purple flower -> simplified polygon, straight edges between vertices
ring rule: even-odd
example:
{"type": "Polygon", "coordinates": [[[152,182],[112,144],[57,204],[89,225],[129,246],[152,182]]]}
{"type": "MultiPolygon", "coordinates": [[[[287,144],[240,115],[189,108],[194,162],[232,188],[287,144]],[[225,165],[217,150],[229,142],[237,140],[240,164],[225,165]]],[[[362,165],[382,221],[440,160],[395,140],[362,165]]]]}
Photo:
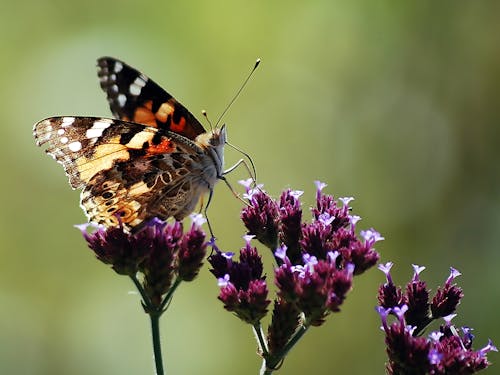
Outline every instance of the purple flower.
{"type": "Polygon", "coordinates": [[[192,281],[198,274],[203,264],[203,260],[206,254],[207,243],[205,241],[205,232],[201,229],[201,225],[207,221],[199,214],[191,214],[192,224],[190,230],[185,233],[179,244],[178,263],[178,274],[181,280],[186,281],[192,281]]]}
{"type": "Polygon", "coordinates": [[[457,307],[464,295],[462,289],[453,284],[452,283],[456,277],[460,275],[460,272],[453,268],[451,268],[450,275],[446,281],[444,286],[438,288],[430,306],[433,318],[437,319],[438,318],[446,316],[455,312],[457,307]]]}
{"type": "Polygon", "coordinates": [[[415,275],[411,281],[406,285],[404,302],[408,305],[408,310],[406,317],[408,324],[421,328],[425,327],[429,322],[430,317],[429,304],[429,292],[425,282],[418,279],[418,273],[415,271],[415,275]]]}
{"type": "Polygon", "coordinates": [[[281,298],[277,298],[274,303],[271,323],[269,327],[267,336],[268,340],[268,349],[270,354],[280,353],[293,335],[300,323],[300,313],[295,304],[288,302],[281,298]]]}
{"type": "Polygon", "coordinates": [[[94,252],[99,260],[110,265],[119,274],[128,275],[137,280],[136,276],[138,272],[142,273],[141,286],[150,303],[154,306],[161,306],[162,298],[169,290],[175,277],[185,281],[192,281],[199,272],[206,249],[205,234],[201,229],[204,220],[200,215],[196,215],[191,217],[193,222],[189,231],[183,234],[183,228],[180,222],[167,223],[158,219],[153,219],[139,231],[133,234],[124,231],[123,227],[97,227],[90,225],[80,225],[76,227],[81,230],[89,246],[94,252]],[[88,228],[94,228],[93,232],[88,233],[88,228]]]}
{"type": "Polygon", "coordinates": [[[353,278],[375,265],[380,257],[374,248],[375,243],[383,239],[373,228],[356,235],[355,226],[360,217],[350,215],[352,198],[341,198],[339,204],[332,196],[322,193],[327,184],[316,182],[316,205],[311,209],[312,219],[308,221],[304,220],[300,198],[303,192],[288,189],[283,192],[278,200],[274,200],[259,187],[252,189],[250,181],[244,181],[245,197],[249,204],[242,209],[241,217],[248,233],[271,250],[275,260],[274,281],[277,287],[277,296],[274,301],[272,320],[268,330],[266,343],[259,323],[266,313],[269,302],[267,298],[268,290],[264,279],[262,261],[256,250],[250,243],[250,238],[246,238],[238,260],[233,259],[233,253],[223,253],[214,246],[215,252],[208,258],[220,289],[219,298],[223,303],[226,310],[234,312],[240,319],[252,325],[259,341],[260,352],[268,369],[276,369],[291,348],[310,326],[321,326],[328,315],[339,311],[353,285],[353,278]]]}
{"type": "Polygon", "coordinates": [[[300,195],[297,191],[287,190],[281,194],[279,205],[279,238],[282,244],[286,246],[288,250],[288,256],[293,263],[300,258],[300,251],[299,242],[301,235],[301,229],[302,211],[299,199],[300,195]]]}
{"type": "MultiPolygon", "coordinates": [[[[93,250],[97,258],[104,263],[111,265],[113,270],[122,275],[134,275],[138,272],[139,266],[150,254],[153,250],[153,244],[147,241],[146,236],[141,235],[139,239],[137,237],[126,232],[120,227],[115,227],[107,228],[103,226],[96,226],[92,224],[82,224],[74,227],[80,230],[88,244],[89,248],[93,250]],[[89,228],[93,232],[88,232],[89,228]]],[[[149,230],[146,234],[152,234],[149,230]]]]}
{"type": "Polygon", "coordinates": [[[249,200],[249,205],[244,208],[241,213],[241,218],[248,231],[248,234],[255,235],[256,239],[272,250],[273,250],[277,247],[278,235],[279,208],[277,204],[264,192],[260,188],[247,194],[246,198],[249,200]]]}
{"type": "Polygon", "coordinates": [[[262,275],[263,269],[262,260],[255,247],[252,247],[250,243],[252,236],[245,236],[246,245],[240,251],[239,261],[235,261],[225,253],[217,251],[208,258],[208,260],[212,267],[211,272],[217,277],[220,290],[219,299],[223,302],[225,310],[235,312],[238,317],[249,324],[255,324],[261,320],[267,313],[267,308],[270,302],[267,298],[268,292],[267,285],[265,279],[262,275]]]}
{"type": "MultiPolygon", "coordinates": [[[[391,264],[380,267],[386,275],[387,283],[379,289],[379,305],[377,311],[381,317],[382,327],[385,333],[386,350],[389,360],[386,367],[388,374],[471,374],[485,368],[489,365],[486,356],[487,351],[496,349],[490,341],[484,349],[474,350],[472,344],[474,337],[471,333],[471,329],[467,327],[462,327],[462,336],[451,321],[457,314],[443,316],[444,324],[440,326],[439,331],[432,332],[425,337],[419,335],[423,328],[433,319],[437,318],[435,314],[430,315],[428,299],[429,292],[426,287],[425,282],[420,279],[419,275],[424,267],[414,266],[414,275],[412,279],[407,285],[404,297],[408,304],[404,304],[390,308],[383,306],[384,298],[381,298],[381,290],[387,285],[393,285],[392,279],[389,274],[391,264]],[[389,325],[387,317],[389,313],[397,316],[397,320],[389,325]]],[[[451,284],[454,278],[460,273],[452,268],[451,274],[441,292],[437,292],[434,299],[442,300],[441,295],[445,295],[444,291],[453,288],[451,284]]]]}

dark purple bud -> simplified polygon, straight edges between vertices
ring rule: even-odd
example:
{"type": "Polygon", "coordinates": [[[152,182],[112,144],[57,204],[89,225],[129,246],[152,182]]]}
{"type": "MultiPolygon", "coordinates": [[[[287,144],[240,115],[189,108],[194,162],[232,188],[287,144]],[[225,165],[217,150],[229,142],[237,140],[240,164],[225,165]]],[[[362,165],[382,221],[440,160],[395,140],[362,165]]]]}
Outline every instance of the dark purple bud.
{"type": "Polygon", "coordinates": [[[191,214],[192,224],[189,231],[185,233],[180,243],[178,258],[179,258],[178,273],[181,280],[186,281],[192,281],[198,274],[203,264],[203,260],[205,256],[207,244],[205,241],[206,236],[204,232],[201,228],[201,226],[206,220],[199,214],[191,214]]]}
{"type": "Polygon", "coordinates": [[[360,232],[361,236],[364,238],[364,242],[356,239],[351,241],[349,256],[345,257],[347,261],[355,265],[355,274],[360,275],[377,263],[380,257],[373,247],[376,242],[384,240],[384,239],[379,233],[372,229],[360,232]]]}
{"type": "Polygon", "coordinates": [[[152,250],[150,254],[140,266],[140,270],[144,275],[144,279],[143,283],[144,289],[153,304],[160,305],[162,296],[170,289],[176,268],[175,264],[176,262],[180,243],[183,233],[182,225],[180,222],[168,223],[162,227],[159,223],[148,226],[136,235],[143,240],[151,239],[152,250]]]}
{"type": "Polygon", "coordinates": [[[328,307],[332,312],[336,312],[340,311],[340,306],[344,301],[348,293],[351,289],[352,285],[354,270],[354,265],[348,264],[345,268],[334,273],[332,277],[331,284],[331,292],[327,303],[328,307]]]}
{"type": "Polygon", "coordinates": [[[229,273],[233,263],[232,258],[235,254],[231,252],[226,252],[216,251],[208,257],[208,261],[212,267],[209,271],[217,278],[225,277],[224,276],[229,273]]]}
{"type": "Polygon", "coordinates": [[[303,193],[300,191],[285,190],[280,197],[279,210],[279,219],[281,224],[280,227],[279,237],[281,241],[288,249],[288,256],[292,263],[294,264],[300,260],[301,254],[300,256],[299,240],[301,236],[301,227],[302,211],[299,198],[303,193]]]}
{"type": "MultiPolygon", "coordinates": [[[[330,225],[325,225],[323,221],[318,220],[310,224],[304,224],[302,228],[302,233],[300,243],[303,252],[315,256],[319,259],[326,259],[327,253],[336,249],[334,246],[332,229],[330,225]]],[[[298,263],[293,262],[294,265],[298,263]]]]}
{"type": "Polygon", "coordinates": [[[430,306],[433,318],[435,319],[449,315],[455,312],[457,307],[464,295],[462,289],[452,283],[455,278],[461,274],[458,271],[451,267],[451,272],[444,286],[438,288],[430,306]]]}
{"type": "Polygon", "coordinates": [[[334,231],[346,226],[350,223],[349,216],[349,202],[354,198],[342,198],[343,207],[339,207],[335,199],[330,195],[323,194],[322,191],[327,185],[319,181],[315,181],[317,189],[316,196],[316,207],[311,210],[315,220],[323,220],[328,217],[330,228],[334,231]]]}
{"type": "Polygon", "coordinates": [[[257,323],[267,314],[267,307],[271,301],[267,299],[268,291],[265,280],[251,280],[246,290],[238,289],[229,281],[223,284],[218,298],[222,301],[226,310],[234,312],[242,320],[252,325],[257,323]]]}
{"type": "Polygon", "coordinates": [[[296,288],[296,282],[294,272],[291,263],[286,259],[284,264],[279,267],[275,269],[275,283],[278,288],[278,294],[281,298],[290,303],[294,303],[297,299],[296,288]]]}
{"type": "Polygon", "coordinates": [[[249,199],[249,206],[244,207],[241,213],[241,218],[247,229],[249,234],[255,236],[257,240],[272,250],[273,250],[277,247],[278,237],[279,211],[278,206],[275,201],[270,198],[267,194],[258,188],[248,191],[248,193],[244,196],[249,199]]]}
{"type": "Polygon", "coordinates": [[[263,268],[262,259],[258,253],[256,247],[251,246],[250,242],[253,237],[252,235],[245,235],[244,239],[247,245],[240,250],[240,255],[239,262],[246,265],[250,270],[250,279],[262,279],[263,268]]]}
{"type": "Polygon", "coordinates": [[[430,314],[429,307],[429,292],[424,281],[416,280],[414,279],[407,284],[405,294],[405,302],[408,306],[408,310],[405,316],[408,324],[417,327],[423,327],[429,323],[430,314]]]}
{"type": "Polygon", "coordinates": [[[129,233],[124,232],[123,228],[117,227],[106,228],[102,226],[95,226],[90,224],[75,225],[81,232],[88,244],[89,248],[93,250],[97,258],[104,263],[111,265],[112,269],[119,274],[134,276],[137,272],[140,264],[150,253],[153,249],[147,241],[138,241],[134,236],[129,233]],[[93,231],[89,233],[87,229],[92,227],[93,231]]]}
{"type": "Polygon", "coordinates": [[[280,298],[275,300],[271,323],[268,329],[268,350],[271,355],[281,352],[296,330],[300,322],[300,312],[295,305],[280,298]]]}
{"type": "Polygon", "coordinates": [[[379,305],[385,308],[391,308],[397,306],[401,306],[403,303],[403,298],[401,288],[395,285],[390,274],[390,270],[394,264],[391,262],[389,262],[385,264],[380,264],[378,268],[386,275],[386,283],[380,285],[378,292],[378,301],[379,305]]]}

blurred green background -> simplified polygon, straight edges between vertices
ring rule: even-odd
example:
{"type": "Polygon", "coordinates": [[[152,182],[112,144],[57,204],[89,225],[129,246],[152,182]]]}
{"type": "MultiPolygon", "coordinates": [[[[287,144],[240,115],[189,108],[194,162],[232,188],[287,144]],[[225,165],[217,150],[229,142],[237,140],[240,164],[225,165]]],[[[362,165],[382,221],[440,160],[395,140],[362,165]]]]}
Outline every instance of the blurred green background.
{"type": "MultiPolygon", "coordinates": [[[[315,178],[329,183],[326,192],[339,196],[355,196],[354,213],[363,216],[358,228],[376,227],[387,239],[377,245],[384,261],[395,261],[394,278],[401,284],[411,276],[411,263],[428,266],[423,276],[434,290],[448,275],[450,265],[464,273],[458,280],[466,293],[455,323],[476,328],[476,347],[482,347],[489,336],[500,345],[500,255],[498,237],[500,226],[499,164],[500,156],[500,1],[397,2],[393,1],[154,1],[52,1],[20,0],[0,4],[1,53],[1,176],[0,374],[154,374],[148,321],[130,282],[96,261],[73,225],[86,220],[78,204],[78,193],[70,189],[61,167],[33,145],[32,123],[52,115],[110,115],[96,77],[95,58],[104,55],[116,56],[146,73],[197,114],[205,108],[213,121],[221,113],[258,56],[263,60],[260,68],[226,118],[230,141],[252,155],[260,181],[273,196],[286,187],[304,190],[304,210],[313,202],[315,178]]],[[[260,364],[250,329],[221,308],[216,283],[206,267],[194,283],[182,285],[161,324],[166,367],[169,374],[256,374],[260,364]]],[[[331,317],[323,327],[311,330],[286,359],[280,374],[384,374],[385,354],[379,320],[373,309],[382,273],[373,270],[359,278],[341,313],[331,317]]],[[[211,219],[223,250],[238,250],[243,230],[238,218],[241,204],[219,183],[210,211],[211,219]]],[[[228,166],[242,156],[227,148],[228,166]]],[[[229,177],[233,183],[246,175],[240,171],[229,177]]],[[[272,270],[269,255],[265,254],[268,275],[272,270]]],[[[484,374],[500,373],[499,366],[494,366],[484,374]]],[[[491,354],[490,361],[499,362],[499,355],[491,354]]]]}

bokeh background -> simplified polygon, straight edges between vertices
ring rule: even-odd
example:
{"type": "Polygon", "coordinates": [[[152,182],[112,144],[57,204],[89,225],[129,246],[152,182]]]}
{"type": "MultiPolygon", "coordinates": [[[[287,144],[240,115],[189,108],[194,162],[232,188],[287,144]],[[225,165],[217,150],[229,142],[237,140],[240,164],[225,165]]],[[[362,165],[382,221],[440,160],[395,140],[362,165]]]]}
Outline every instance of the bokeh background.
{"type": "MultiPolygon", "coordinates": [[[[354,213],[363,216],[359,228],[376,227],[387,239],[377,245],[384,261],[395,261],[394,276],[401,284],[411,276],[411,263],[428,266],[423,275],[433,290],[447,277],[451,265],[464,273],[458,281],[466,293],[456,323],[475,327],[476,347],[484,346],[488,337],[500,344],[500,248],[498,237],[500,226],[499,162],[500,158],[500,2],[490,1],[395,2],[391,1],[157,1],[100,1],[20,0],[0,4],[1,53],[0,66],[0,166],[1,170],[0,199],[0,374],[153,374],[153,368],[148,321],[130,282],[96,261],[73,225],[85,220],[61,167],[33,145],[32,123],[52,115],[110,115],[95,73],[95,59],[103,54],[118,57],[146,73],[197,114],[204,108],[214,120],[225,107],[258,56],[263,62],[244,92],[225,117],[231,142],[250,153],[257,167],[259,179],[273,196],[286,187],[304,190],[305,213],[313,200],[315,178],[329,183],[326,191],[337,196],[355,196],[354,213]]],[[[260,364],[251,330],[226,311],[216,299],[217,285],[205,266],[197,282],[182,285],[161,323],[167,372],[171,374],[256,374],[260,364]]],[[[341,313],[331,317],[323,327],[311,330],[286,359],[280,374],[384,374],[385,354],[379,320],[373,309],[382,273],[374,269],[358,279],[341,313]]],[[[220,183],[209,213],[223,250],[238,250],[244,230],[239,221],[240,202],[220,183]]],[[[237,161],[241,155],[227,148],[227,164],[237,161]]],[[[229,177],[233,184],[246,175],[240,170],[229,177]]],[[[268,274],[272,271],[271,258],[265,253],[268,274]]],[[[498,365],[483,373],[500,373],[498,365]]],[[[499,363],[498,354],[489,358],[499,363]]]]}

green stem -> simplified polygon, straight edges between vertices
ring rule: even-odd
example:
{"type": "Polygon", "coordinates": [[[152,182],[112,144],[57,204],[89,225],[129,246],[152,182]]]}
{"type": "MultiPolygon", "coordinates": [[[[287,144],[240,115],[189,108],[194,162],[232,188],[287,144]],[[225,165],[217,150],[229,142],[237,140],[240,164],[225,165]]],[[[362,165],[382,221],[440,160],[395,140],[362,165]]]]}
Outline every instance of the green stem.
{"type": "Polygon", "coordinates": [[[288,342],[281,351],[273,355],[264,356],[263,364],[260,371],[260,375],[271,375],[277,368],[284,359],[289,352],[294,346],[302,337],[306,333],[309,328],[309,325],[302,325],[294,334],[288,342]]]}
{"type": "Polygon", "coordinates": [[[149,313],[151,323],[152,337],[153,343],[154,357],[156,369],[156,375],[164,375],[163,362],[162,358],[161,345],[159,325],[159,320],[161,313],[153,313],[149,313]]]}
{"type": "Polygon", "coordinates": [[[270,355],[269,354],[266,340],[264,338],[261,324],[258,322],[253,325],[253,330],[258,341],[260,351],[263,357],[264,358],[265,358],[270,355]]]}
{"type": "Polygon", "coordinates": [[[166,307],[172,298],[173,294],[182,281],[178,276],[165,296],[161,304],[159,310],[161,315],[166,309],[166,307]]]}
{"type": "Polygon", "coordinates": [[[151,305],[150,299],[149,298],[146,294],[141,284],[135,275],[131,275],[130,277],[134,283],[140,294],[143,301],[144,306],[150,307],[151,305]]]}

